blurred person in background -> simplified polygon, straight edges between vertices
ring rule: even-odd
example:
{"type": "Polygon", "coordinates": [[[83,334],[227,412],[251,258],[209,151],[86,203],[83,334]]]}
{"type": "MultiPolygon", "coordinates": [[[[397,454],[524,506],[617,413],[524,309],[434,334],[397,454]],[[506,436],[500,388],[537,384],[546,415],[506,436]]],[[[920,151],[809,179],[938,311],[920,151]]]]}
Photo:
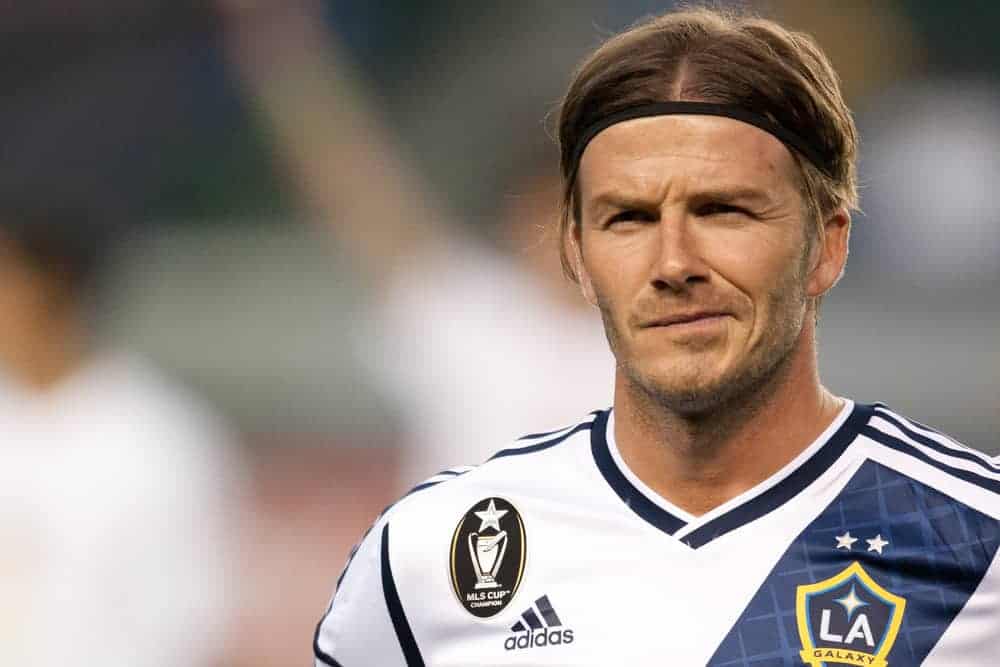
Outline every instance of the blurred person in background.
{"type": "Polygon", "coordinates": [[[376,291],[371,323],[358,329],[363,339],[362,354],[372,360],[374,374],[402,409],[407,439],[400,481],[409,486],[449,465],[479,463],[507,439],[537,426],[571,423],[594,405],[608,404],[614,365],[595,312],[563,278],[553,238],[544,234],[558,214],[560,180],[552,156],[530,148],[547,141],[540,123],[524,141],[527,157],[509,180],[510,194],[497,214],[497,242],[492,245],[459,225],[397,148],[323,24],[321,4],[304,0],[287,3],[244,3],[227,0],[221,3],[229,16],[229,51],[252,99],[268,125],[274,146],[308,207],[329,227],[376,291]]]}
{"type": "Polygon", "coordinates": [[[196,667],[213,664],[219,653],[232,592],[225,578],[234,535],[229,519],[240,477],[228,430],[208,408],[140,358],[95,337],[91,313],[98,280],[119,227],[90,196],[61,198],[50,186],[32,196],[23,192],[0,195],[0,600],[0,664],[21,666],[98,665],[105,667],[196,667]]]}

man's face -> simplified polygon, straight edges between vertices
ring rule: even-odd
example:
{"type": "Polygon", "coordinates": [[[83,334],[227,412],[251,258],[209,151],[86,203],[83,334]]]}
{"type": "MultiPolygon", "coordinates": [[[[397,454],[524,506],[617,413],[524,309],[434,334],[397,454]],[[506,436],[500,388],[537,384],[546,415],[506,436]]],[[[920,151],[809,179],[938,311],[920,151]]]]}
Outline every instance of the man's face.
{"type": "Polygon", "coordinates": [[[590,143],[582,158],[579,173],[581,223],[574,237],[581,262],[581,282],[587,296],[599,306],[611,346],[625,378],[671,409],[685,414],[709,411],[764,384],[793,352],[802,332],[810,296],[818,295],[833,285],[815,277],[811,237],[794,161],[787,148],[772,136],[752,126],[728,118],[676,115],[635,119],[609,127],[590,143]]]}

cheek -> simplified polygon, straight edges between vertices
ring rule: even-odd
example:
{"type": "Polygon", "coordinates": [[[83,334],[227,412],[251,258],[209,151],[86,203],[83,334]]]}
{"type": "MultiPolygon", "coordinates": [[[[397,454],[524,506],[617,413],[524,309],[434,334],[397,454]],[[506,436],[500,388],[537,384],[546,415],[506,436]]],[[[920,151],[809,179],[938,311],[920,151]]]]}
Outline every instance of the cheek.
{"type": "Polygon", "coordinates": [[[729,234],[727,238],[716,238],[711,245],[711,265],[720,278],[743,296],[744,306],[755,311],[768,305],[769,295],[776,290],[783,291],[790,279],[799,279],[800,254],[791,240],[777,234],[767,235],[729,234]]]}
{"type": "Polygon", "coordinates": [[[754,300],[757,314],[755,325],[757,342],[763,345],[771,345],[792,335],[800,329],[807,303],[804,270],[800,258],[790,258],[768,284],[761,286],[760,295],[754,300]]]}
{"type": "Polygon", "coordinates": [[[637,236],[632,238],[603,238],[600,243],[584,243],[582,255],[586,274],[596,294],[607,304],[615,308],[619,308],[642,289],[648,279],[648,245],[637,236]]]}

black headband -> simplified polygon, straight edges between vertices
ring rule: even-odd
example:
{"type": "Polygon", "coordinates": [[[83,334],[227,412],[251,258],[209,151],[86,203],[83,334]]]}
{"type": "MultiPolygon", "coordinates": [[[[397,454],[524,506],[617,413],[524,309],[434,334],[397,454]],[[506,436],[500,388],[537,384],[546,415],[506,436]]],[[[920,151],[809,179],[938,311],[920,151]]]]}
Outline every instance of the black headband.
{"type": "Polygon", "coordinates": [[[573,154],[572,169],[573,174],[577,170],[584,151],[589,143],[601,132],[611,126],[625,121],[644,117],[681,114],[718,116],[732,118],[759,128],[774,136],[787,146],[796,150],[826,175],[832,176],[832,170],[817,149],[797,134],[766,117],[748,110],[740,106],[688,101],[671,101],[646,104],[630,107],[601,118],[589,125],[583,133],[573,154]]]}

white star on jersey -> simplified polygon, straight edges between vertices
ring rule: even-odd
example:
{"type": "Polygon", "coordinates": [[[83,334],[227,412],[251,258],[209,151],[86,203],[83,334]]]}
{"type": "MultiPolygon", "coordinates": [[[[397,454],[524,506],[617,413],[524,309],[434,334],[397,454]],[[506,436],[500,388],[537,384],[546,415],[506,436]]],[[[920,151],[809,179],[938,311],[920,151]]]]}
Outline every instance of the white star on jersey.
{"type": "Polygon", "coordinates": [[[499,531],[499,521],[509,510],[497,510],[494,500],[491,499],[487,510],[482,512],[475,512],[476,516],[481,520],[481,524],[477,532],[481,532],[487,528],[492,527],[499,531]]]}
{"type": "Polygon", "coordinates": [[[883,540],[879,533],[875,538],[865,540],[869,545],[868,551],[875,551],[882,556],[883,553],[883,548],[888,545],[890,545],[888,541],[883,540]]]}
{"type": "Polygon", "coordinates": [[[837,544],[837,549],[844,549],[851,550],[853,543],[857,541],[858,538],[855,538],[851,536],[849,531],[844,534],[845,535],[835,537],[837,544]]]}
{"type": "Polygon", "coordinates": [[[855,587],[852,586],[850,593],[844,597],[834,600],[836,602],[842,605],[847,612],[849,620],[853,615],[854,611],[860,607],[867,606],[869,605],[857,596],[855,587]]]}

